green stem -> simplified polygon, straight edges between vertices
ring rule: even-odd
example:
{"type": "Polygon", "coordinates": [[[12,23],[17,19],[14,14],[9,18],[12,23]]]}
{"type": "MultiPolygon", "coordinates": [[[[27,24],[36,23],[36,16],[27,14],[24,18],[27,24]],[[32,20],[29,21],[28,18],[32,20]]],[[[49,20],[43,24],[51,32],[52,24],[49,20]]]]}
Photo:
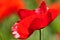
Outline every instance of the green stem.
{"type": "Polygon", "coordinates": [[[39,30],[40,34],[40,40],[41,40],[41,30],[39,30]]]}

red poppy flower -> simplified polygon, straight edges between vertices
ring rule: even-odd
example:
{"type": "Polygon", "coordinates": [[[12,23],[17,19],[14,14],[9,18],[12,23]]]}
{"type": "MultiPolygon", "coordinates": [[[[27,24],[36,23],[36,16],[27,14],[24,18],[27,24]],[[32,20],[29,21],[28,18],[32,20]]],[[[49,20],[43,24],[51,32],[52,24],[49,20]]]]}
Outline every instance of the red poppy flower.
{"type": "Polygon", "coordinates": [[[19,15],[21,20],[19,20],[19,21],[16,25],[15,23],[12,29],[13,32],[12,32],[15,38],[27,38],[36,30],[37,30],[41,29],[45,27],[49,24],[57,17],[58,13],[58,11],[54,9],[51,9],[47,8],[45,2],[44,1],[42,2],[40,7],[34,10],[21,9],[19,10],[18,15],[19,15]],[[14,29],[14,30],[13,31],[13,29],[14,29]]]}
{"type": "Polygon", "coordinates": [[[0,0],[0,21],[4,18],[10,15],[11,13],[11,12],[15,11],[15,12],[20,9],[24,9],[25,8],[25,4],[21,1],[23,0],[0,0]]]}

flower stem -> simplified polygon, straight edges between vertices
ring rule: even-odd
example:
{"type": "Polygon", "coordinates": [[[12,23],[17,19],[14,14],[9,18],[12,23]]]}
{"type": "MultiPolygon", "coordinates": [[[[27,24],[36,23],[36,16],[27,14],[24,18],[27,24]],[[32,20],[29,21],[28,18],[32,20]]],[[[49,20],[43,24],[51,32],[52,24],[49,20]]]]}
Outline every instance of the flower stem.
{"type": "Polygon", "coordinates": [[[20,40],[27,40],[25,39],[17,39],[20,40]]]}
{"type": "Polygon", "coordinates": [[[40,36],[40,40],[41,40],[41,30],[39,30],[40,36]]]}

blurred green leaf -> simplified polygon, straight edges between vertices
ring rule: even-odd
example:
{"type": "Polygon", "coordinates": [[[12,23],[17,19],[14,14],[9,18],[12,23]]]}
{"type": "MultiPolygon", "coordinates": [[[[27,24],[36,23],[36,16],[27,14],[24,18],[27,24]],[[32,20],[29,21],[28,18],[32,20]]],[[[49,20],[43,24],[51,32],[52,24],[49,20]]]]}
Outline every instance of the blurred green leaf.
{"type": "Polygon", "coordinates": [[[45,27],[47,28],[42,29],[41,34],[41,40],[57,40],[56,35],[56,34],[51,33],[51,29],[50,31],[49,26],[45,27]]]}
{"type": "Polygon", "coordinates": [[[34,32],[27,40],[40,40],[40,34],[39,30],[38,30],[34,32]]]}
{"type": "Polygon", "coordinates": [[[60,15],[58,15],[58,17],[49,25],[51,30],[53,30],[51,31],[55,33],[60,32],[60,15]]]}
{"type": "Polygon", "coordinates": [[[18,16],[13,14],[13,16],[12,14],[9,18],[5,18],[5,20],[3,20],[3,21],[0,25],[0,39],[3,40],[8,40],[13,38],[11,31],[11,28],[14,23],[19,19],[18,16]],[[2,25],[1,26],[1,24],[2,24],[2,25]]]}
{"type": "Polygon", "coordinates": [[[38,7],[38,3],[37,5],[36,0],[24,0],[26,4],[26,8],[29,9],[34,9],[38,7]]]}

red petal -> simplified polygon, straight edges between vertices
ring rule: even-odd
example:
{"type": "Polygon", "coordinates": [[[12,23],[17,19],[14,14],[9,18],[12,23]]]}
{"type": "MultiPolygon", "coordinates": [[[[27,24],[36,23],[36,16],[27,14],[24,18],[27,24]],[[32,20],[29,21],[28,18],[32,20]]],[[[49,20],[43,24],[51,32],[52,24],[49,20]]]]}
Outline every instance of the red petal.
{"type": "Polygon", "coordinates": [[[34,30],[38,30],[43,28],[47,26],[48,22],[47,20],[47,16],[45,12],[44,14],[41,14],[37,17],[39,18],[34,19],[31,24],[30,27],[30,28],[34,30]]]}
{"type": "Polygon", "coordinates": [[[40,6],[39,9],[40,7],[40,11],[45,13],[47,11],[47,7],[45,2],[43,1],[40,6]]]}
{"type": "MultiPolygon", "coordinates": [[[[18,25],[17,26],[16,32],[17,30],[17,32],[20,36],[20,38],[27,38],[31,35],[29,34],[32,34],[33,30],[29,30],[30,25],[33,20],[37,17],[36,15],[32,15],[32,16],[27,17],[20,21],[18,25]],[[31,31],[32,31],[32,32],[31,33],[31,31]]],[[[15,28],[15,27],[14,26],[14,28],[15,28]]]]}
{"type": "Polygon", "coordinates": [[[15,38],[22,38],[20,39],[27,38],[29,34],[29,33],[27,28],[21,27],[18,28],[18,25],[20,25],[19,22],[17,24],[16,22],[12,28],[12,34],[13,34],[15,38]],[[18,31],[19,31],[19,32],[18,33],[18,31]],[[27,37],[26,38],[26,36],[27,36],[27,37]]]}
{"type": "Polygon", "coordinates": [[[54,9],[49,9],[47,13],[48,20],[49,24],[51,22],[58,16],[59,12],[58,10],[54,9]]]}
{"type": "Polygon", "coordinates": [[[39,15],[41,17],[39,19],[35,19],[31,24],[30,28],[36,30],[43,28],[50,24],[58,15],[59,14],[57,10],[53,9],[49,9],[47,13],[39,15]]]}
{"type": "Polygon", "coordinates": [[[18,26],[17,32],[18,30],[18,32],[21,36],[21,38],[27,38],[29,35],[30,34],[32,33],[29,33],[33,30],[29,30],[30,25],[33,20],[37,17],[36,15],[32,15],[32,16],[27,17],[22,20],[21,21],[18,26]],[[30,31],[30,32],[29,32],[29,31],[30,31]]]}
{"type": "Polygon", "coordinates": [[[36,13],[35,12],[31,10],[21,9],[20,9],[18,13],[18,14],[22,20],[24,18],[32,15],[36,13]]]}
{"type": "Polygon", "coordinates": [[[38,8],[39,9],[33,10],[21,9],[19,10],[18,14],[20,17],[22,19],[26,17],[30,16],[36,13],[39,14],[44,13],[48,10],[47,9],[45,2],[44,1],[40,4],[42,5],[38,8]]]}

